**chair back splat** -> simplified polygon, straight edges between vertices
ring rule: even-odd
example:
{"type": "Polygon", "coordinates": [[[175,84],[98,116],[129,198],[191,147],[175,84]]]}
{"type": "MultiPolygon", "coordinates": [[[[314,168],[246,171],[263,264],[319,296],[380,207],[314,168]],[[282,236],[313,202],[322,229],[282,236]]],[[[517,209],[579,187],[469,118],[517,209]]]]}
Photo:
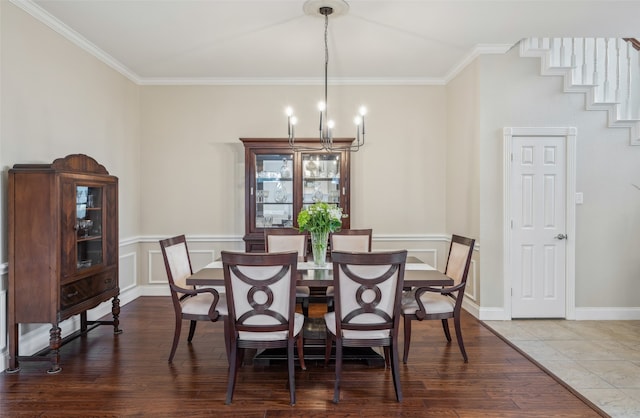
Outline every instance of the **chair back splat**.
{"type": "Polygon", "coordinates": [[[330,235],[331,251],[358,252],[371,252],[372,229],[343,229],[330,235]]]}
{"type": "MultiPolygon", "coordinates": [[[[355,252],[371,252],[372,229],[343,229],[330,235],[330,242],[332,251],[355,252]]],[[[329,286],[326,290],[327,303],[328,311],[333,311],[334,301],[334,286],[329,286]]]]}
{"type": "MultiPolygon", "coordinates": [[[[265,242],[265,248],[267,253],[280,252],[297,251],[298,255],[298,261],[306,261],[307,250],[308,246],[309,234],[300,232],[294,229],[288,228],[268,228],[264,230],[265,242]]],[[[301,304],[303,315],[309,317],[309,307],[311,291],[310,287],[306,286],[296,286],[296,302],[301,304]]]]}

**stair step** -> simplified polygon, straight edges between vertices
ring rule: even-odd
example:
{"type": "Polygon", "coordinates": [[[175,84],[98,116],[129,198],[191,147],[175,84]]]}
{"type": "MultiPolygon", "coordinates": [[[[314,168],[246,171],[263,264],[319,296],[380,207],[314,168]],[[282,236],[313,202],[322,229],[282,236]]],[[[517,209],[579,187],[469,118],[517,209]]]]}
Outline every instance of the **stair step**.
{"type": "Polygon", "coordinates": [[[541,74],[545,76],[563,76],[564,92],[585,94],[585,109],[607,111],[608,126],[615,128],[629,127],[630,145],[640,145],[640,119],[636,119],[640,98],[635,96],[640,90],[635,86],[629,91],[627,85],[637,81],[638,53],[622,41],[611,38],[592,38],[588,40],[577,38],[529,38],[520,42],[520,56],[525,57],[538,57],[541,63],[541,74]],[[627,68],[620,65],[620,57],[628,59],[627,68]],[[597,80],[601,82],[582,83],[581,80],[597,80]],[[618,67],[612,67],[611,62],[618,63],[618,67]],[[637,69],[631,70],[632,64],[637,69]],[[606,56],[602,56],[603,50],[606,56]],[[599,96],[605,99],[599,100],[599,96]],[[626,46],[622,49],[621,44],[626,46]],[[633,97],[629,100],[631,93],[633,97]]]}

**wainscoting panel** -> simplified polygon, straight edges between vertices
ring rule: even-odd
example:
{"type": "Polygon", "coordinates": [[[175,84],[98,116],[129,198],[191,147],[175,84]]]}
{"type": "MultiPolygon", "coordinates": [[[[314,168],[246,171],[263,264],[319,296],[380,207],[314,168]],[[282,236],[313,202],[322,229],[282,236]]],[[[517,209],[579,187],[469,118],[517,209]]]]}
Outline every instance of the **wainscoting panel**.
{"type": "Polygon", "coordinates": [[[469,299],[474,302],[477,302],[477,292],[478,288],[477,284],[476,265],[475,260],[471,260],[471,262],[467,279],[467,284],[465,288],[465,297],[469,299]]]}
{"type": "Polygon", "coordinates": [[[121,291],[130,289],[136,286],[137,282],[137,252],[131,252],[124,254],[120,254],[119,259],[119,284],[121,291]]]}

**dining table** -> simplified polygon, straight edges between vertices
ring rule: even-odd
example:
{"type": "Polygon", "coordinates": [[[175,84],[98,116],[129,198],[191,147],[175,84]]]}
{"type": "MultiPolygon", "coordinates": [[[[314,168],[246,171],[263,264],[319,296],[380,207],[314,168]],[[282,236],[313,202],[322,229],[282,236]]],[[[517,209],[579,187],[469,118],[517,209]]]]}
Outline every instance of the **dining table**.
{"type": "MultiPolygon", "coordinates": [[[[452,279],[429,264],[422,261],[414,256],[408,256],[406,260],[403,286],[405,290],[416,287],[425,287],[450,286],[454,284],[452,279]]],[[[304,342],[305,360],[324,360],[326,328],[322,317],[305,318],[303,334],[304,342]]],[[[311,261],[300,261],[297,265],[297,272],[296,286],[308,286],[312,288],[324,288],[334,285],[333,276],[333,264],[329,261],[323,266],[317,266],[311,261]]],[[[224,286],[224,273],[222,261],[217,260],[210,263],[186,279],[186,285],[203,286],[224,286]]],[[[343,360],[365,361],[369,366],[379,366],[384,367],[384,358],[380,352],[366,348],[356,348],[351,347],[343,352],[343,360]]],[[[254,356],[254,365],[267,366],[271,360],[277,361],[286,360],[286,351],[270,349],[259,353],[254,356]]]]}
{"type": "MultiPolygon", "coordinates": [[[[450,286],[454,284],[452,279],[429,264],[423,262],[414,256],[409,256],[405,264],[404,287],[445,286],[450,286]]],[[[298,275],[296,282],[296,286],[325,287],[334,285],[333,280],[333,264],[329,261],[323,266],[317,266],[311,261],[300,261],[297,265],[298,275]]],[[[217,260],[210,263],[203,268],[197,271],[186,280],[186,285],[207,286],[224,286],[224,275],[222,261],[217,260]]]]}

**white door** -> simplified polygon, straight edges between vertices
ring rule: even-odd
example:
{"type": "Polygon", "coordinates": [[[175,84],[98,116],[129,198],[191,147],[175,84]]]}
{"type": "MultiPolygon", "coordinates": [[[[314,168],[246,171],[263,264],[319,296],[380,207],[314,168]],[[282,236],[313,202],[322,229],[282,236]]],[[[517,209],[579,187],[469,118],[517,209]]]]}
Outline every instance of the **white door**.
{"type": "Polygon", "coordinates": [[[511,183],[511,281],[512,287],[511,314],[512,318],[564,318],[566,314],[566,258],[567,244],[566,211],[567,206],[566,175],[566,138],[555,136],[514,136],[512,144],[511,183]]]}

